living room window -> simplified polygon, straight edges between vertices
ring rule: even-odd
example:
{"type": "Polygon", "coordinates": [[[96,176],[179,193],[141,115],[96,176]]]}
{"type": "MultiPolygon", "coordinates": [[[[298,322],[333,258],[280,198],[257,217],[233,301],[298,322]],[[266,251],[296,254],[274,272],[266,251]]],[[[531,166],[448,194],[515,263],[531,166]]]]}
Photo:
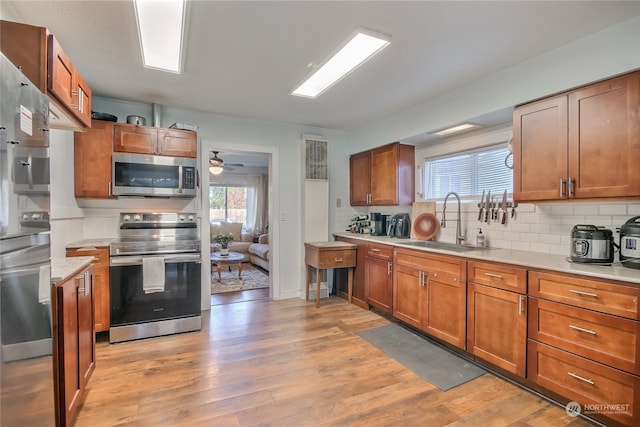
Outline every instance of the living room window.
{"type": "Polygon", "coordinates": [[[226,221],[227,222],[236,222],[246,224],[247,220],[247,187],[226,185],[224,186],[210,186],[209,193],[210,217],[212,222],[226,221]]]}

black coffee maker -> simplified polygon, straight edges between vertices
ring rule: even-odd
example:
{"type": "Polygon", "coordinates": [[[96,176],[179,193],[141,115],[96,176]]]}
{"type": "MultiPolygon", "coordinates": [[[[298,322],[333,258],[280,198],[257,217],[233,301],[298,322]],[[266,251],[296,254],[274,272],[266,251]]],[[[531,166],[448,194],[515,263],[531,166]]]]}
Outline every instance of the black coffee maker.
{"type": "Polygon", "coordinates": [[[387,223],[389,216],[385,214],[379,213],[371,213],[371,230],[370,234],[374,236],[383,236],[387,235],[387,223]]]}

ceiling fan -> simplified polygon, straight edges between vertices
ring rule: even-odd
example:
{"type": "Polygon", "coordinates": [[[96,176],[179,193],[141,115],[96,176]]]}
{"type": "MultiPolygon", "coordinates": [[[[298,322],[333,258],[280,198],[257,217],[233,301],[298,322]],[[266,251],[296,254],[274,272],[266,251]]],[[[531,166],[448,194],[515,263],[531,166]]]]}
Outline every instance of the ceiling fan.
{"type": "Polygon", "coordinates": [[[233,171],[235,169],[232,167],[243,167],[244,165],[240,163],[225,163],[224,160],[218,157],[218,151],[213,151],[214,156],[210,160],[210,165],[209,170],[212,174],[217,175],[221,173],[225,170],[229,171],[233,171]]]}

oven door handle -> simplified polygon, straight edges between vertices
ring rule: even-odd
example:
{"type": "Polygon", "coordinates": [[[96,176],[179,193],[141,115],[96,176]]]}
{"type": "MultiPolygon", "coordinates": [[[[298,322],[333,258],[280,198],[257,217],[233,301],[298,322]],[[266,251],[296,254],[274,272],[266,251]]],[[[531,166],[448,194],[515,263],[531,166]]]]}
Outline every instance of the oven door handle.
{"type": "Polygon", "coordinates": [[[139,256],[126,256],[110,257],[110,266],[121,266],[142,265],[143,258],[164,258],[165,264],[170,263],[201,263],[201,258],[200,254],[190,254],[186,255],[174,255],[162,257],[163,256],[151,256],[147,257],[139,256]]]}

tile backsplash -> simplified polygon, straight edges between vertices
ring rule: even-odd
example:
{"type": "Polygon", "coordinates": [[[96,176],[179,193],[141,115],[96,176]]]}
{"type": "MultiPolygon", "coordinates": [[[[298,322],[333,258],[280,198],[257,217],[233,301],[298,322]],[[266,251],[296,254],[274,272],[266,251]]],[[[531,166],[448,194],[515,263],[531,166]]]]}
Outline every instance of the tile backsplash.
{"type": "MultiPolygon", "coordinates": [[[[575,224],[587,224],[605,227],[613,231],[615,242],[619,239],[616,232],[629,218],[640,215],[640,202],[614,202],[600,203],[580,202],[572,203],[568,202],[541,204],[519,204],[516,210],[516,215],[513,219],[509,216],[505,225],[495,222],[486,223],[477,221],[478,209],[477,202],[463,202],[461,208],[462,232],[466,234],[466,243],[475,244],[475,237],[481,227],[485,238],[486,246],[497,248],[516,249],[541,253],[546,253],[570,256],[571,230],[575,224]]],[[[402,212],[411,212],[411,207],[353,207],[347,206],[335,209],[336,227],[335,232],[342,232],[346,230],[354,215],[372,212],[379,212],[391,214],[402,212]]],[[[451,198],[447,205],[447,226],[438,233],[436,240],[454,243],[455,238],[457,203],[451,198]]],[[[441,220],[443,202],[436,203],[436,215],[441,220]]]]}

